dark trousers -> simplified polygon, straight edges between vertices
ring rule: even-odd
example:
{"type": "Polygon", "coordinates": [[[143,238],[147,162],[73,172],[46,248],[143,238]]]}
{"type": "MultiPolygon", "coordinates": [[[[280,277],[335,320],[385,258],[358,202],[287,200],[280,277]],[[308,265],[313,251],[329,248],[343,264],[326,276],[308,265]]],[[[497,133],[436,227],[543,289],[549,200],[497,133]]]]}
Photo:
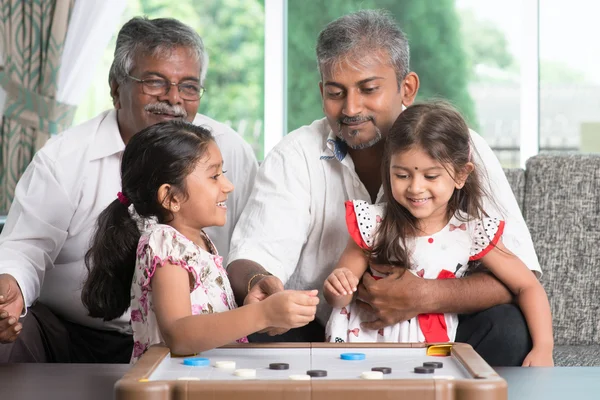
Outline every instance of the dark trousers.
{"type": "Polygon", "coordinates": [[[66,321],[55,315],[49,308],[38,302],[28,309],[28,313],[22,321],[23,325],[22,331],[15,342],[7,344],[0,344],[0,363],[24,363],[28,362],[51,363],[128,363],[132,354],[133,344],[132,336],[112,331],[99,330],[83,326],[66,321]]]}
{"type": "MultiPolygon", "coordinates": [[[[456,342],[469,343],[491,366],[519,366],[533,346],[525,320],[518,306],[510,304],[496,306],[478,313],[459,316],[459,324],[456,336],[456,342]]],[[[281,335],[275,336],[269,336],[265,334],[256,334],[248,336],[251,342],[324,342],[324,328],[318,321],[314,321],[304,327],[293,329],[281,335]]]]}

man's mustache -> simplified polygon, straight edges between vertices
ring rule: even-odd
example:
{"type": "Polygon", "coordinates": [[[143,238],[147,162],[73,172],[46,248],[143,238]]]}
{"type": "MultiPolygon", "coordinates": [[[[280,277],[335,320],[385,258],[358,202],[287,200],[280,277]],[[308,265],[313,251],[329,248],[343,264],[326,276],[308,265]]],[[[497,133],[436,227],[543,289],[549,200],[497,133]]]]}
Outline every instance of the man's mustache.
{"type": "Polygon", "coordinates": [[[186,110],[180,105],[169,105],[168,103],[161,102],[149,104],[145,106],[144,110],[148,112],[165,114],[172,115],[177,117],[186,118],[187,114],[186,110]]]}
{"type": "Polygon", "coordinates": [[[364,122],[369,121],[374,121],[374,118],[371,116],[355,116],[353,117],[346,117],[340,118],[339,117],[338,122],[340,125],[345,124],[343,125],[355,124],[364,122]]]}

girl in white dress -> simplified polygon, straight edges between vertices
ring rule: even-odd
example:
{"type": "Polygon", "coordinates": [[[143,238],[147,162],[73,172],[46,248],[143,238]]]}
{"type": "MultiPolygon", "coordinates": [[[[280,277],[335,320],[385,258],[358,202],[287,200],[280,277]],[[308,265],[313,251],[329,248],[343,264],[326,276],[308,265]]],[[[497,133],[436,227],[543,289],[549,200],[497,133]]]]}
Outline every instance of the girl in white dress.
{"type": "Polygon", "coordinates": [[[238,308],[221,257],[203,229],[209,226],[222,226],[226,221],[226,199],[234,187],[224,174],[221,154],[208,129],[181,121],[172,121],[153,125],[134,135],[125,148],[121,166],[122,190],[117,197],[100,215],[91,248],[86,255],[86,264],[91,271],[82,291],[82,300],[92,316],[109,320],[121,316],[130,306],[134,345],[131,362],[135,362],[152,344],[165,343],[176,355],[192,354],[233,342],[247,342],[246,335],[271,327],[287,329],[303,326],[314,319],[317,302],[316,291],[282,291],[264,300],[238,308]]]}
{"type": "MultiPolygon", "coordinates": [[[[382,167],[385,204],[371,205],[364,201],[350,201],[346,203],[346,217],[350,240],[336,267],[324,284],[324,297],[334,308],[326,328],[327,341],[336,342],[451,342],[455,340],[458,318],[456,314],[425,314],[375,331],[361,328],[361,323],[373,320],[373,316],[357,307],[353,299],[359,280],[368,268],[369,263],[392,265],[426,279],[444,279],[462,277],[467,273],[470,261],[479,261],[514,293],[527,321],[534,347],[524,361],[524,365],[548,366],[553,364],[552,356],[553,342],[550,309],[545,291],[534,275],[519,258],[506,249],[502,243],[504,221],[494,216],[488,216],[482,208],[483,189],[479,179],[482,174],[475,170],[471,158],[471,148],[469,129],[460,114],[447,104],[438,102],[411,106],[401,113],[387,137],[382,167]]],[[[374,270],[368,270],[376,278],[383,278],[374,270]]]]}

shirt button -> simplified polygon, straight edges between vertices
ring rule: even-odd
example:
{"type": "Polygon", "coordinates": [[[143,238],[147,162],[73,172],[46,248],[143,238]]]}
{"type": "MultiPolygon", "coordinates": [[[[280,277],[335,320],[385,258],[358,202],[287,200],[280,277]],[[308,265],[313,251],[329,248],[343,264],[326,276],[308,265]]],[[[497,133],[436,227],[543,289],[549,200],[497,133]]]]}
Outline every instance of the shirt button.
{"type": "Polygon", "coordinates": [[[354,179],[353,186],[356,188],[358,188],[360,184],[359,180],[358,179],[354,179]]]}

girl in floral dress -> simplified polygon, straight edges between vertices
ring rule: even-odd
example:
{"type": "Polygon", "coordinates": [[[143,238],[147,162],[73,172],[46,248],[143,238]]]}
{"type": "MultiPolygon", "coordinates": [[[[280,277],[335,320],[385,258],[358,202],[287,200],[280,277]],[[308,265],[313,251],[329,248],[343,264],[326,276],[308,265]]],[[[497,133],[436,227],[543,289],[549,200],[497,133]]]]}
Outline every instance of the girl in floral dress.
{"type": "Polygon", "coordinates": [[[86,256],[86,264],[90,272],[82,292],[82,299],[91,316],[108,320],[120,317],[130,306],[134,345],[131,362],[135,362],[152,344],[165,343],[174,354],[192,354],[233,342],[247,343],[246,335],[271,327],[288,329],[302,326],[314,319],[318,299],[315,291],[283,291],[262,301],[238,308],[222,260],[203,228],[210,226],[222,226],[226,221],[226,199],[234,187],[224,174],[221,154],[209,131],[182,121],[170,121],[151,126],[134,135],[125,148],[121,166],[122,190],[114,201],[100,214],[91,247],[86,256]]]}
{"type": "MultiPolygon", "coordinates": [[[[334,308],[326,328],[328,340],[334,342],[449,342],[455,341],[458,319],[456,314],[425,314],[376,331],[364,329],[361,324],[375,319],[353,302],[353,294],[360,279],[370,263],[391,265],[426,279],[445,279],[465,276],[470,261],[479,261],[514,293],[526,319],[534,346],[522,365],[553,366],[552,356],[553,342],[550,309],[545,291],[534,275],[519,258],[506,249],[502,242],[504,221],[486,214],[482,207],[483,189],[471,158],[470,134],[466,124],[458,112],[444,103],[412,105],[401,113],[387,137],[382,166],[384,197],[387,203],[371,205],[364,201],[350,201],[346,203],[346,218],[350,236],[349,242],[336,267],[324,284],[324,297],[334,308]]],[[[368,269],[376,280],[386,277],[373,269],[368,269]]]]}

